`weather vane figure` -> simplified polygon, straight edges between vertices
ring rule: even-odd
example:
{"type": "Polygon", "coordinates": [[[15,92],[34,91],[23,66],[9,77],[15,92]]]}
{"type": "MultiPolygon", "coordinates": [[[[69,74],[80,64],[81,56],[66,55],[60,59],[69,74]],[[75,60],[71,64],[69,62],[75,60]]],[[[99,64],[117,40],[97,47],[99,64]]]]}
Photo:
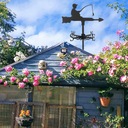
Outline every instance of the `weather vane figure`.
{"type": "Polygon", "coordinates": [[[83,18],[80,16],[80,12],[83,10],[78,11],[76,10],[77,6],[77,4],[74,4],[72,5],[73,7],[71,11],[71,14],[72,18],[76,19],[79,18],[83,18]]]}
{"type": "Polygon", "coordinates": [[[88,17],[82,17],[80,14],[80,13],[85,7],[90,6],[92,7],[92,16],[94,16],[93,7],[93,5],[91,4],[84,6],[81,10],[77,11],[79,10],[76,10],[77,6],[78,5],[74,3],[72,6],[71,15],[71,17],[62,17],[62,23],[70,23],[72,21],[81,21],[82,25],[82,34],[80,35],[75,35],[75,33],[73,32],[71,32],[70,37],[73,39],[71,40],[77,39],[78,40],[82,40],[82,48],[84,51],[84,40],[89,40],[90,39],[94,40],[94,36],[93,32],[89,32],[91,33],[86,35],[84,33],[84,27],[85,21],[99,21],[100,22],[104,20],[102,18],[96,19],[88,17]]]}

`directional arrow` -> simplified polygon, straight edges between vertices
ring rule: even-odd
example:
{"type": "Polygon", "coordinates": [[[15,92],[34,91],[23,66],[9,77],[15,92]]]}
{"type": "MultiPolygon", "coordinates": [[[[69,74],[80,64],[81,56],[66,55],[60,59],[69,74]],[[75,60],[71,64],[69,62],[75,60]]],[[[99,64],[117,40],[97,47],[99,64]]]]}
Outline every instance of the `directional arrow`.
{"type": "Polygon", "coordinates": [[[88,21],[99,21],[100,22],[104,20],[101,18],[97,19],[91,18],[84,18],[80,17],[78,18],[66,17],[62,17],[62,23],[70,23],[72,21],[79,21],[83,22],[88,21]]]}

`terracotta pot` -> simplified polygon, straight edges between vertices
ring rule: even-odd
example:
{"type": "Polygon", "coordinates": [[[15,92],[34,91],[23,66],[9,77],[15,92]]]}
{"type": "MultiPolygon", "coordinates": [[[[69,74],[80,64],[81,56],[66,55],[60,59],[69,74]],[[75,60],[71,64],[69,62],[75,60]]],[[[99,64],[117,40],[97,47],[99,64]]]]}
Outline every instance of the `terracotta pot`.
{"type": "Polygon", "coordinates": [[[100,102],[103,107],[108,107],[109,103],[110,105],[110,100],[112,100],[108,97],[100,97],[100,102]]]}

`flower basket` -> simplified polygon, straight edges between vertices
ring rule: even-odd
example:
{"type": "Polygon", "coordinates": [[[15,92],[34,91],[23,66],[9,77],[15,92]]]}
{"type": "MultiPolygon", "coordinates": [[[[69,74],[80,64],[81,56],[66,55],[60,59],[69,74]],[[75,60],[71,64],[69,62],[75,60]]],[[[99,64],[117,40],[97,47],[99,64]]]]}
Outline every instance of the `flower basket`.
{"type": "Polygon", "coordinates": [[[27,127],[31,126],[31,124],[33,121],[33,117],[16,117],[16,120],[19,125],[23,127],[27,127]]]}
{"type": "Polygon", "coordinates": [[[110,103],[111,99],[110,97],[100,97],[100,102],[103,107],[108,107],[110,103]]]}

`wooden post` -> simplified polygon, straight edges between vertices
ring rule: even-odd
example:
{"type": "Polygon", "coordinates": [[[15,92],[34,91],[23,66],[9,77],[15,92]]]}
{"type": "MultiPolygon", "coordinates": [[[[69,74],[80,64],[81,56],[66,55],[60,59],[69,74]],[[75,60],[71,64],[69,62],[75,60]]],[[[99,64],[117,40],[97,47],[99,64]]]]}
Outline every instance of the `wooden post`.
{"type": "MultiPolygon", "coordinates": [[[[121,116],[121,106],[117,106],[117,116],[121,116]]],[[[118,128],[121,128],[121,124],[119,124],[118,128]]]]}
{"type": "MultiPolygon", "coordinates": [[[[59,124],[58,128],[61,128],[61,109],[63,108],[59,107],[59,124]]],[[[60,103],[58,104],[62,105],[62,94],[60,94],[60,103]]]]}
{"type": "MultiPolygon", "coordinates": [[[[34,88],[33,86],[31,92],[28,93],[28,102],[33,102],[33,94],[34,88]]],[[[32,106],[28,106],[28,108],[31,112],[32,114],[32,106]]],[[[28,128],[32,128],[30,127],[32,126],[28,127],[28,128]]]]}

